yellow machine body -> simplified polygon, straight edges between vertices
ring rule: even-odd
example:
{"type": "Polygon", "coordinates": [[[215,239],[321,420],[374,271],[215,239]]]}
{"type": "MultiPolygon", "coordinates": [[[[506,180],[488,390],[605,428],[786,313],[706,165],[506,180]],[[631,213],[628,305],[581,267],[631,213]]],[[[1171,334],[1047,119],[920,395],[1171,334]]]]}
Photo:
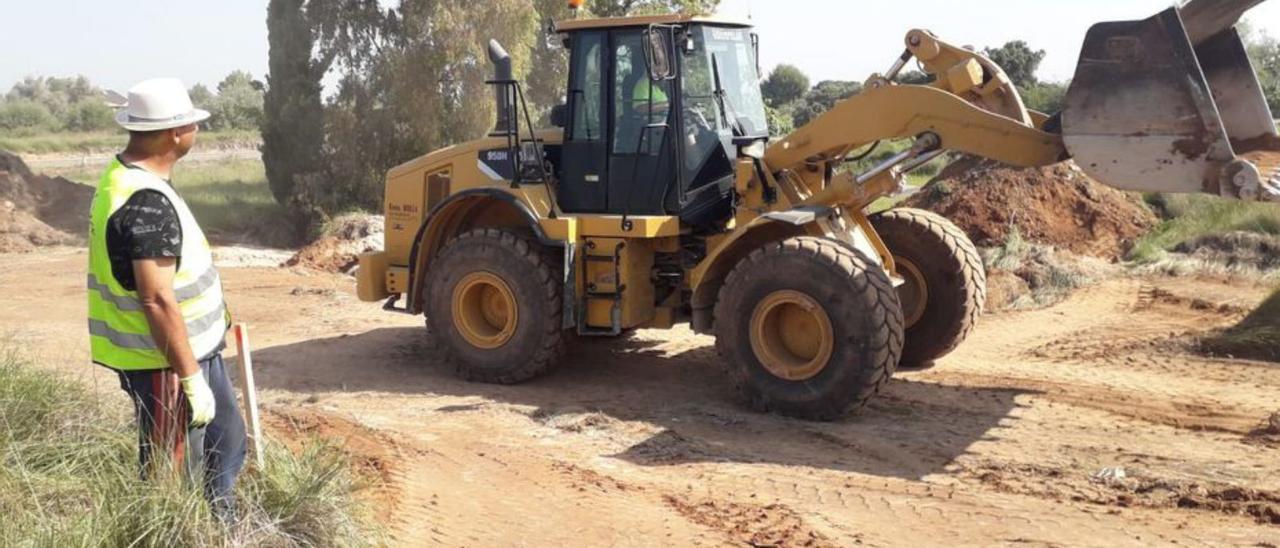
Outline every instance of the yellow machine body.
{"type": "MultiPolygon", "coordinates": [[[[902,63],[914,57],[935,80],[928,85],[901,85],[892,81],[894,74],[871,76],[861,93],[837,103],[831,110],[756,154],[734,158],[734,214],[716,233],[700,235],[706,253],[679,273],[681,289],[660,298],[654,290],[656,256],[679,253],[691,230],[676,216],[573,214],[559,210],[550,184],[517,184],[485,167],[486,156],[510,145],[506,138],[490,137],[439,150],[392,169],[386,177],[386,250],[361,256],[358,282],[360,298],[369,302],[402,296],[402,311],[417,314],[424,311],[424,278],[440,249],[461,232],[494,226],[526,233],[544,245],[564,250],[566,327],[604,335],[639,327],[665,327],[688,320],[698,332],[711,329],[717,292],[737,262],[763,245],[799,235],[821,236],[843,242],[878,260],[891,275],[895,272],[892,254],[873,229],[863,210],[876,199],[900,191],[904,173],[945,150],[972,154],[1019,166],[1045,166],[1071,157],[1062,132],[1048,126],[1059,123],[1044,114],[1028,110],[1004,71],[982,55],[944,42],[925,30],[909,31],[902,63]],[[855,152],[876,141],[916,140],[907,161],[860,175],[835,168],[855,152]]],[[[600,28],[717,23],[716,19],[679,16],[569,21],[560,25],[561,32],[600,28]]],[[[537,141],[556,146],[564,140],[563,129],[536,131],[537,141]]],[[[1066,138],[1093,144],[1098,139],[1069,133],[1066,138]]],[[[1148,190],[1162,190],[1164,182],[1153,181],[1148,190]]]]}

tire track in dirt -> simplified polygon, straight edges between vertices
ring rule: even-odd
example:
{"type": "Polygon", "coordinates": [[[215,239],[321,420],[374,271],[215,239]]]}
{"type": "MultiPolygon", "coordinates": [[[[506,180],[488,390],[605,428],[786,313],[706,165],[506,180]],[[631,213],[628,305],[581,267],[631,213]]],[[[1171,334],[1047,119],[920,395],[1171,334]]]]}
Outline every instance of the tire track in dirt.
{"type": "Polygon", "coordinates": [[[1187,340],[1200,333],[1228,324],[1238,317],[1242,308],[1232,302],[1215,302],[1199,297],[1184,297],[1149,283],[1128,282],[1101,287],[1049,310],[990,319],[987,334],[1001,347],[994,351],[990,341],[972,341],[973,352],[959,360],[960,365],[926,373],[925,378],[946,383],[971,384],[976,381],[988,386],[1032,391],[1054,401],[1113,412],[1119,415],[1188,429],[1248,433],[1275,403],[1274,390],[1280,387],[1280,368],[1189,355],[1187,340]],[[1002,366],[1000,356],[1014,349],[1023,362],[1036,368],[1002,366]],[[1096,314],[1107,305],[1125,314],[1096,314]],[[1018,344],[1008,348],[999,344],[1000,339],[1015,339],[1018,344]]]}
{"type": "Polygon", "coordinates": [[[999,491],[1058,501],[1067,500],[1120,508],[1173,508],[1205,511],[1237,516],[1247,516],[1264,525],[1280,525],[1280,491],[1247,488],[1212,482],[1195,482],[1138,474],[1115,477],[1092,476],[1085,478],[1063,468],[1030,465],[1012,465],[1005,463],[985,463],[966,467],[961,474],[999,491]]]}
{"type": "MultiPolygon", "coordinates": [[[[392,537],[401,544],[415,544],[426,539],[441,545],[491,546],[526,542],[545,545],[575,545],[648,546],[665,543],[665,539],[678,539],[702,545],[723,545],[726,541],[721,534],[686,520],[663,502],[660,493],[538,451],[509,446],[497,436],[487,441],[456,439],[452,434],[436,432],[429,445],[439,449],[407,465],[396,483],[403,499],[415,501],[392,515],[392,537]]],[[[492,419],[504,412],[480,412],[471,414],[492,419]]],[[[515,413],[506,419],[528,419],[515,413]]]]}
{"type": "MultiPolygon", "coordinates": [[[[460,383],[422,335],[421,319],[386,315],[378,306],[355,303],[348,278],[276,269],[227,268],[224,274],[239,319],[259,326],[256,361],[262,402],[292,419],[269,416],[270,431],[299,439],[315,436],[335,441],[377,482],[369,492],[395,545],[741,546],[747,535],[777,542],[923,546],[1028,544],[1045,546],[1280,545],[1280,526],[1260,523],[1249,511],[1280,491],[1280,443],[1262,427],[1262,411],[1278,412],[1276,367],[1195,356],[1174,337],[1220,323],[1225,314],[1151,295],[1144,284],[1175,295],[1247,308],[1263,291],[1209,280],[1121,280],[1090,288],[1049,309],[985,316],[969,341],[934,370],[900,375],[858,417],[830,423],[807,423],[747,412],[734,402],[708,338],[680,329],[639,332],[625,340],[584,344],[558,373],[514,388],[460,383]],[[1094,483],[1098,471],[1124,468],[1132,487],[1094,483]]],[[[7,291],[0,322],[19,327],[32,351],[71,357],[49,366],[84,373],[87,348],[83,328],[83,253],[37,253],[0,262],[0,285],[7,291]]],[[[103,390],[114,391],[113,379],[102,379],[103,390]]]]}

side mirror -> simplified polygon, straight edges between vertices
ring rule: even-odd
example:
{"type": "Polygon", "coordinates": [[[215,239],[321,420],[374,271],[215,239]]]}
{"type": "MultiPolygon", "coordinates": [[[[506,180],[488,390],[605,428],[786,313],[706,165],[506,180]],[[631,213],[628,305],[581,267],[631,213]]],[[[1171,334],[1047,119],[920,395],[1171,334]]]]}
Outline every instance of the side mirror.
{"type": "Polygon", "coordinates": [[[563,128],[567,128],[569,110],[567,103],[553,106],[549,114],[549,121],[553,127],[563,128]]]}
{"type": "Polygon", "coordinates": [[[674,44],[670,27],[663,27],[652,24],[645,33],[644,48],[651,79],[657,81],[675,79],[675,69],[673,61],[674,55],[674,44]]]}

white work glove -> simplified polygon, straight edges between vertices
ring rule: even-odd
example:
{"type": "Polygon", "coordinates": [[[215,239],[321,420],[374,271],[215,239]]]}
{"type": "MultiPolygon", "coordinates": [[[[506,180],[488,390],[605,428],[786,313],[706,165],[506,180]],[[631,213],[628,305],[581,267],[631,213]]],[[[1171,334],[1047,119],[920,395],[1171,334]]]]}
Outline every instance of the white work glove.
{"type": "Polygon", "coordinates": [[[198,427],[203,427],[214,419],[216,412],[216,402],[212,391],[202,373],[198,372],[189,377],[181,379],[181,384],[190,404],[191,412],[191,426],[198,427]]]}

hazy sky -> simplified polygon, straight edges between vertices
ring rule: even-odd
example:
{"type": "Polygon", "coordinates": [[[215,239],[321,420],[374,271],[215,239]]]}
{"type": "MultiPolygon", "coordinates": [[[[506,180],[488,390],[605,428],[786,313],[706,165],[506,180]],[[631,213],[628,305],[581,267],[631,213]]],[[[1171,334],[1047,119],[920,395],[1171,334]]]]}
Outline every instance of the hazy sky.
{"type": "MultiPolygon", "coordinates": [[[[749,13],[761,36],[762,63],[766,68],[782,62],[798,65],[816,82],[824,79],[865,80],[872,72],[885,72],[904,48],[903,38],[911,28],[925,28],[951,43],[981,48],[998,46],[1010,40],[1024,39],[1034,48],[1048,52],[1039,72],[1043,79],[1064,80],[1072,77],[1086,31],[1095,22],[1143,19],[1175,4],[1170,0],[900,0],[892,2],[871,2],[860,0],[722,0],[722,13],[743,18],[749,13]]],[[[1265,3],[1249,12],[1247,19],[1252,27],[1280,37],[1280,1],[1265,3]]]]}
{"type": "MultiPolygon", "coordinates": [[[[247,69],[260,78],[267,69],[265,0],[222,0],[214,3],[191,0],[6,0],[4,32],[0,32],[0,93],[27,75],[85,75],[104,87],[123,90],[138,80],[154,76],[177,76],[190,85],[199,82],[213,85],[233,69],[247,69]]],[[[861,0],[723,0],[723,13],[743,18],[750,14],[762,37],[762,61],[766,68],[782,61],[797,64],[817,81],[823,79],[863,80],[871,73],[885,70],[900,52],[906,31],[914,27],[928,28],[953,43],[985,47],[1020,38],[1049,53],[1040,73],[1047,79],[1070,78],[1087,26],[1098,21],[1143,18],[1173,4],[1170,0],[978,0],[960,3],[954,0],[901,0],[894,2],[872,2],[861,0]]],[[[1252,25],[1280,37],[1280,3],[1267,3],[1249,13],[1252,25]]]]}

